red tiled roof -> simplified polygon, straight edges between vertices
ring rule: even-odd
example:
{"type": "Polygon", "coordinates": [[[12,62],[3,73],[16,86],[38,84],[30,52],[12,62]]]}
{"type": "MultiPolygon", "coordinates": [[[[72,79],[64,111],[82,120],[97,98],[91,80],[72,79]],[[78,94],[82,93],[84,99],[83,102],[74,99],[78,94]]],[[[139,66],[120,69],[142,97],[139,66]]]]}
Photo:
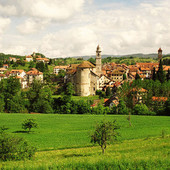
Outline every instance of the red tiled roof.
{"type": "Polygon", "coordinates": [[[43,73],[34,68],[33,67],[32,69],[25,74],[29,75],[42,75],[43,73]]]}
{"type": "Polygon", "coordinates": [[[169,99],[166,97],[159,97],[153,96],[152,99],[152,101],[157,101],[162,102],[160,101],[165,102],[169,99]]]}

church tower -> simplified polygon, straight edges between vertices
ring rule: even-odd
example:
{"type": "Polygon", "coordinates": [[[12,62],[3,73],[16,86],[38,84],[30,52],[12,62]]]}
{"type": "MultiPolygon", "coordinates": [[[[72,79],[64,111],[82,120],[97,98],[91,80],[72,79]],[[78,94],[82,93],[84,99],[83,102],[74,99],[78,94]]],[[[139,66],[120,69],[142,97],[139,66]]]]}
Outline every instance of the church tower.
{"type": "Polygon", "coordinates": [[[158,50],[158,60],[159,62],[162,58],[162,49],[160,47],[158,50]]]}
{"type": "Polygon", "coordinates": [[[102,73],[102,68],[101,55],[101,49],[99,45],[98,44],[96,51],[96,73],[99,75],[103,74],[102,73]]]}

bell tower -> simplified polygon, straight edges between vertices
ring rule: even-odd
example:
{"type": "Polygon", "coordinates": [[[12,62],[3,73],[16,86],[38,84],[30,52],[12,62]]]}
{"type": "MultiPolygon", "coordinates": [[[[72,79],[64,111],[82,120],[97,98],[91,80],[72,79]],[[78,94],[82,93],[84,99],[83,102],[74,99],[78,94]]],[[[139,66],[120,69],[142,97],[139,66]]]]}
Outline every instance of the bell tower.
{"type": "Polygon", "coordinates": [[[103,74],[102,73],[102,69],[101,56],[101,52],[102,52],[100,47],[98,44],[96,51],[96,73],[99,75],[103,74]]]}
{"type": "Polygon", "coordinates": [[[162,58],[162,49],[160,47],[158,50],[158,59],[159,63],[162,58]]]}

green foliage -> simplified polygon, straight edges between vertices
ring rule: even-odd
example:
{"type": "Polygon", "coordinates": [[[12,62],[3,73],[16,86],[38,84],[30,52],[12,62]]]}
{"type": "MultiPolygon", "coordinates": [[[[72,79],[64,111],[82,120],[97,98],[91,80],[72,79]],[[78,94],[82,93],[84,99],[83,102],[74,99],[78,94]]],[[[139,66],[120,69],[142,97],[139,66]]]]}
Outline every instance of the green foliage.
{"type": "Polygon", "coordinates": [[[47,64],[43,64],[45,63],[41,61],[42,62],[37,62],[36,65],[36,70],[37,68],[40,72],[44,72],[48,71],[48,65],[47,64]]]}
{"type": "Polygon", "coordinates": [[[108,98],[111,94],[111,92],[110,87],[107,87],[106,90],[106,95],[108,98]]]}
{"type": "Polygon", "coordinates": [[[70,97],[75,93],[73,84],[70,82],[69,82],[65,84],[63,88],[64,95],[69,96],[67,97],[71,96],[70,97]]]}
{"type": "Polygon", "coordinates": [[[103,155],[108,144],[112,143],[113,141],[117,139],[118,135],[119,135],[117,131],[120,127],[117,124],[116,120],[112,121],[114,122],[108,121],[100,121],[102,122],[97,124],[94,132],[92,136],[91,134],[91,141],[92,143],[96,143],[101,147],[103,155]]]}
{"type": "Polygon", "coordinates": [[[165,102],[164,109],[164,115],[169,116],[170,116],[170,99],[169,99],[165,102]]]}
{"type": "Polygon", "coordinates": [[[0,133],[0,160],[4,161],[11,160],[16,160],[31,159],[34,155],[36,150],[35,147],[30,146],[27,141],[20,137],[10,135],[3,132],[4,133],[0,133]]]}
{"type": "Polygon", "coordinates": [[[126,74],[123,74],[123,80],[126,80],[127,78],[126,74]]]}
{"type": "Polygon", "coordinates": [[[24,105],[24,101],[20,94],[18,95],[13,96],[13,98],[8,100],[7,103],[7,108],[8,112],[15,113],[23,113],[27,112],[27,110],[24,105]]]}
{"type": "Polygon", "coordinates": [[[135,78],[135,80],[140,80],[141,79],[138,73],[136,73],[135,78]]]}
{"type": "Polygon", "coordinates": [[[28,119],[24,120],[24,122],[22,124],[22,128],[25,130],[29,129],[28,130],[28,132],[30,132],[32,128],[37,128],[38,126],[37,121],[36,123],[35,119],[28,119]]]}
{"type": "Polygon", "coordinates": [[[29,108],[27,109],[31,112],[44,113],[53,113],[53,111],[52,107],[53,101],[51,89],[47,86],[43,86],[45,85],[43,84],[39,81],[33,81],[32,86],[28,92],[27,94],[30,104],[29,108]]]}
{"type": "Polygon", "coordinates": [[[92,108],[92,114],[100,115],[104,115],[109,113],[110,111],[109,107],[104,107],[103,105],[99,104],[98,105],[98,106],[92,108]]]}
{"type": "Polygon", "coordinates": [[[128,109],[125,104],[123,100],[120,100],[118,106],[117,105],[118,114],[127,115],[129,113],[128,110],[128,109]]]}
{"type": "Polygon", "coordinates": [[[87,60],[93,64],[97,63],[96,62],[95,58],[91,58],[93,57],[90,58],[87,60]]]}
{"type": "Polygon", "coordinates": [[[148,115],[149,114],[149,110],[147,106],[146,105],[141,103],[142,104],[136,104],[133,109],[132,112],[132,114],[137,115],[148,115]]]}
{"type": "Polygon", "coordinates": [[[4,98],[3,94],[0,94],[0,112],[2,113],[4,111],[5,105],[4,98]]]}
{"type": "Polygon", "coordinates": [[[166,76],[163,70],[162,60],[160,60],[158,72],[157,73],[157,77],[160,82],[163,83],[166,81],[166,76]]]}

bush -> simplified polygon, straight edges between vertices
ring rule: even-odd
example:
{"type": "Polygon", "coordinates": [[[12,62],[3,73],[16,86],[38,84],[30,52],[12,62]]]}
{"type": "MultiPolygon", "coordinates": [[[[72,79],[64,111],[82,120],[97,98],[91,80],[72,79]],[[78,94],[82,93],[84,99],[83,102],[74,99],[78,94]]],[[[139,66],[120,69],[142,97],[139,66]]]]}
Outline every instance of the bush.
{"type": "Polygon", "coordinates": [[[142,104],[136,104],[133,109],[132,112],[133,115],[149,115],[150,113],[150,112],[147,106],[146,105],[141,103],[142,104]]]}
{"type": "Polygon", "coordinates": [[[30,159],[34,156],[36,149],[36,148],[29,145],[28,142],[23,139],[23,138],[15,136],[12,136],[3,132],[0,135],[0,159],[4,161],[11,160],[17,160],[30,159]]]}
{"type": "Polygon", "coordinates": [[[37,128],[38,126],[38,125],[35,120],[36,119],[26,119],[22,124],[22,128],[26,130],[27,128],[29,133],[30,132],[32,128],[37,128]]]}

